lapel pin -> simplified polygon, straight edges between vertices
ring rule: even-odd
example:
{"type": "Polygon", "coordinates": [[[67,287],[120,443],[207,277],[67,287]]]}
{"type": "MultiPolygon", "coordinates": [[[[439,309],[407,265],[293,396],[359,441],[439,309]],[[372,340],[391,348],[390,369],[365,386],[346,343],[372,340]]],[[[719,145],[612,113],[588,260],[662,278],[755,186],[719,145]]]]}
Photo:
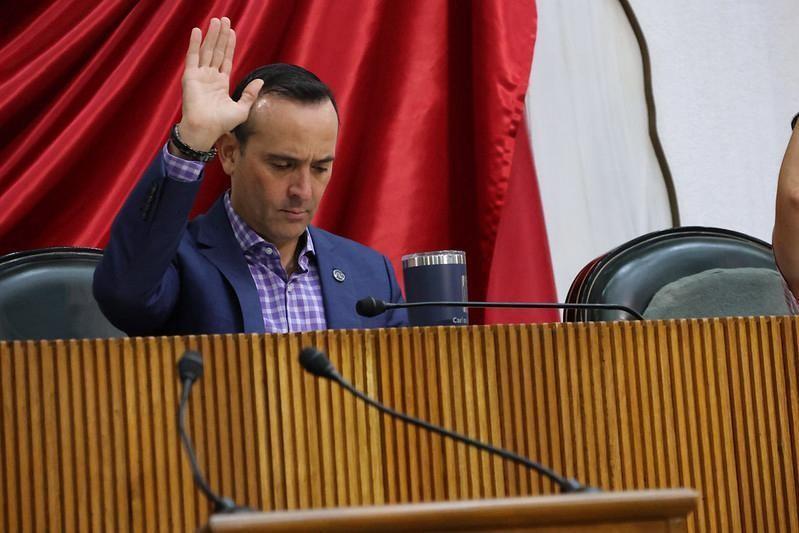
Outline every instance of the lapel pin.
{"type": "Polygon", "coordinates": [[[332,272],[332,274],[335,280],[341,283],[342,281],[343,283],[346,278],[345,274],[341,269],[335,268],[332,272]]]}

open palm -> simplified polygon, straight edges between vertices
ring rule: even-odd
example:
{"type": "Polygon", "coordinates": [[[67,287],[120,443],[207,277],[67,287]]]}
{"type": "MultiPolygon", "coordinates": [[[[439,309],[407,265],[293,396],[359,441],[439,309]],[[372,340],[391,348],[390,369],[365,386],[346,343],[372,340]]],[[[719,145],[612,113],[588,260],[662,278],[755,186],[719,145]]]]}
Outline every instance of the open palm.
{"type": "Polygon", "coordinates": [[[190,146],[198,150],[208,150],[218,138],[246,120],[250,109],[258,94],[263,82],[255,79],[245,88],[239,101],[234,101],[229,97],[230,75],[232,68],[236,37],[235,31],[231,28],[229,19],[224,16],[221,20],[216,18],[211,19],[207,33],[203,41],[201,29],[194,28],[191,34],[182,81],[183,95],[183,116],[180,126],[182,139],[190,146]]]}

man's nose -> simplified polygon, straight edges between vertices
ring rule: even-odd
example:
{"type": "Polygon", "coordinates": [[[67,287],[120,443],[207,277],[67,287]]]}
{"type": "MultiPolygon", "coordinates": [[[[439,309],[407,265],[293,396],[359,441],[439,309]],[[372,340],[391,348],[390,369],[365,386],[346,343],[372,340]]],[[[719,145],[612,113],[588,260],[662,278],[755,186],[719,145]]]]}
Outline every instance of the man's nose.
{"type": "Polygon", "coordinates": [[[293,175],[288,192],[291,197],[295,197],[303,200],[307,200],[311,198],[312,185],[312,178],[310,168],[304,166],[300,166],[293,175]]]}

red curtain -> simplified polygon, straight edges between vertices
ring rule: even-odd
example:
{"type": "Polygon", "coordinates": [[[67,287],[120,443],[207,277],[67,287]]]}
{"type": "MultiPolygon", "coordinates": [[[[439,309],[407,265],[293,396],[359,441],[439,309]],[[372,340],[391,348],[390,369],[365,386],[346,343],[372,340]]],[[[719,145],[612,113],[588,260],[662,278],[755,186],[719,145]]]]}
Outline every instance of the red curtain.
{"type": "MultiPolygon", "coordinates": [[[[403,253],[447,248],[467,250],[471,298],[486,298],[492,265],[523,265],[531,281],[493,276],[493,294],[503,294],[502,287],[530,288],[524,299],[548,299],[554,295],[546,242],[537,191],[525,188],[535,225],[523,227],[534,235],[511,235],[501,251],[494,252],[500,220],[507,216],[506,203],[511,169],[523,164],[516,154],[536,32],[535,0],[271,1],[121,1],[20,3],[6,6],[0,45],[0,136],[5,155],[0,159],[0,253],[54,245],[104,246],[115,213],[179,116],[182,64],[190,28],[206,28],[209,17],[229,15],[239,36],[233,75],[235,82],[255,66],[278,61],[300,64],[315,72],[333,88],[342,110],[342,127],[334,175],[316,219],[317,225],[375,247],[390,256],[398,267],[403,253]]],[[[217,163],[212,163],[194,211],[203,211],[228,184],[217,163]]],[[[531,160],[521,179],[534,180],[531,160]]]]}

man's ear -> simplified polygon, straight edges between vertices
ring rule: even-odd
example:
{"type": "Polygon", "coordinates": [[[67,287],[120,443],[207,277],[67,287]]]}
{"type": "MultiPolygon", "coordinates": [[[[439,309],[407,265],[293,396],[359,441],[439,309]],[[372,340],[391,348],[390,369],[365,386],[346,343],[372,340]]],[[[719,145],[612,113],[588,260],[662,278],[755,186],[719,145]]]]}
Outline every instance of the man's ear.
{"type": "Polygon", "coordinates": [[[237,162],[241,156],[240,147],[240,143],[234,134],[229,132],[218,138],[216,145],[218,154],[223,170],[228,176],[232,176],[236,167],[237,162]]]}

